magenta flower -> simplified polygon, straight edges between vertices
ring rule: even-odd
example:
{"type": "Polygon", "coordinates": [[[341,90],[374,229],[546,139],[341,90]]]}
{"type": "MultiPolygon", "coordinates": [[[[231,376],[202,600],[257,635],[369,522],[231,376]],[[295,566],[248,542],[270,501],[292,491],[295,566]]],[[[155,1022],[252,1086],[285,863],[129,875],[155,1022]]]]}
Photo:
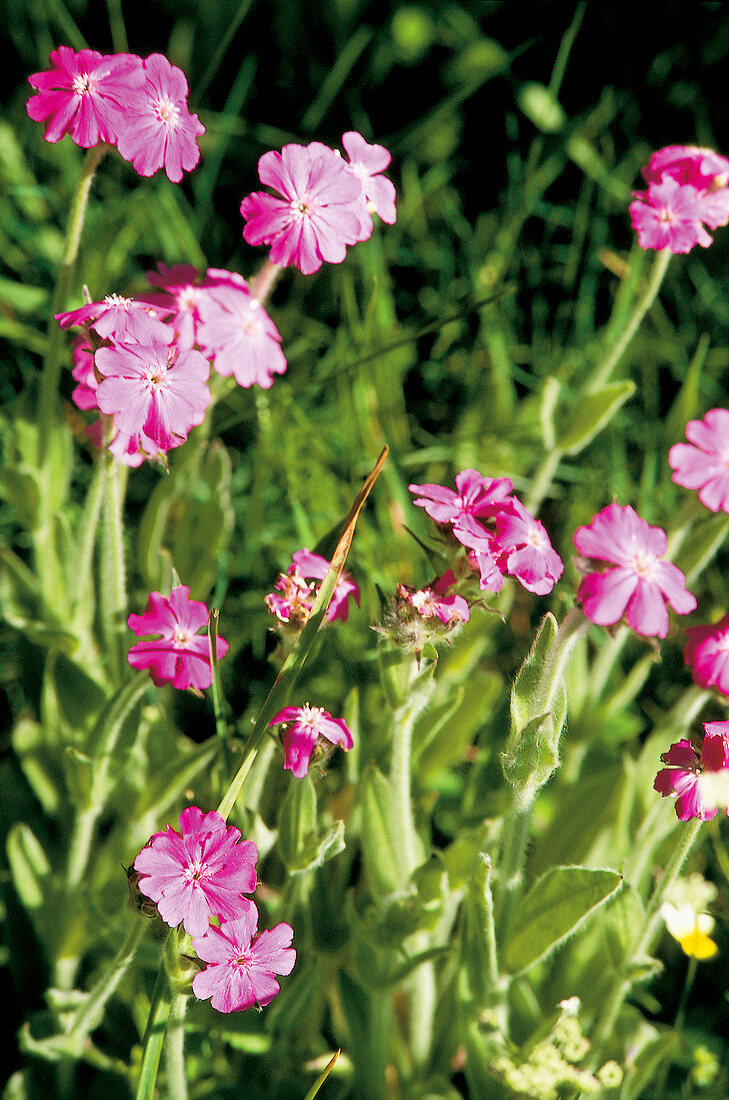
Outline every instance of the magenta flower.
{"type": "Polygon", "coordinates": [[[144,81],[141,59],[127,54],[104,56],[93,50],[85,49],[76,54],[70,47],[60,46],[50,54],[51,70],[31,75],[27,80],[39,91],[27,103],[28,114],[34,121],[46,121],[45,141],[58,142],[67,132],[77,145],[87,149],[105,142],[115,145],[128,126],[125,110],[126,101],[144,81]]]}
{"type": "Polygon", "coordinates": [[[505,560],[506,571],[517,579],[525,589],[540,595],[548,594],[562,575],[564,567],[562,560],[553,548],[547,532],[542,523],[530,514],[517,498],[513,498],[508,504],[496,513],[496,534],[494,543],[505,560]]]}
{"type": "Polygon", "coordinates": [[[729,613],[716,623],[686,628],[689,641],[684,651],[685,662],[691,668],[694,681],[698,686],[708,689],[714,686],[729,697],[729,613]]]}
{"type": "Polygon", "coordinates": [[[682,822],[694,818],[710,820],[717,816],[720,807],[729,813],[729,721],[704,722],[705,735],[699,756],[689,740],[683,739],[673,744],[667,752],[661,755],[661,760],[670,766],[659,771],[654,782],[654,789],[664,796],[676,794],[676,814],[682,822]]]}
{"type": "Polygon", "coordinates": [[[729,222],[729,160],[712,150],[693,146],[670,146],[655,152],[642,172],[647,182],[659,182],[667,176],[682,184],[689,184],[699,191],[699,204],[701,208],[701,220],[712,230],[729,222]]]}
{"type": "Polygon", "coordinates": [[[636,199],[629,207],[633,227],[637,232],[640,246],[645,249],[661,250],[668,249],[673,253],[687,253],[697,244],[707,248],[712,242],[712,238],[701,223],[706,217],[706,211],[701,202],[701,193],[692,185],[679,183],[670,176],[664,176],[659,183],[649,183],[647,192],[635,192],[636,199]]]}
{"type": "Polygon", "coordinates": [[[235,919],[223,922],[219,929],[211,924],[206,933],[193,940],[193,947],[199,957],[210,965],[193,977],[193,991],[199,999],[211,998],[211,1006],[221,1012],[241,1011],[255,1005],[266,1006],[280,990],[274,975],[290,975],[296,960],[296,951],[292,948],[293,930],[289,924],[283,922],[257,935],[258,913],[253,902],[247,901],[235,919]]]}
{"type": "Polygon", "coordinates": [[[210,375],[210,363],[200,352],[193,350],[178,352],[178,348],[162,345],[131,345],[99,348],[95,357],[97,370],[104,376],[97,390],[97,402],[103,413],[116,415],[116,426],[123,435],[144,433],[165,451],[184,443],[191,428],[202,423],[210,398],[210,391],[205,383],[210,375]]]}
{"type": "MultiPolygon", "coordinates": [[[[128,627],[139,637],[156,634],[162,636],[157,640],[143,641],[132,646],[128,655],[129,664],[136,669],[149,669],[151,678],[157,687],[169,682],[178,689],[194,688],[201,690],[212,685],[212,674],[208,637],[197,633],[202,629],[207,630],[209,611],[203,602],[189,599],[189,586],[180,585],[172,589],[169,599],[156,592],[151,592],[143,615],[129,614],[128,627]]],[[[217,659],[221,659],[230,648],[226,640],[217,637],[217,659]]]]}
{"type": "Polygon", "coordinates": [[[467,622],[470,617],[469,605],[465,598],[449,590],[457,582],[453,571],[449,570],[431,585],[422,589],[412,590],[403,585],[398,585],[398,591],[423,619],[437,617],[444,625],[453,625],[459,622],[467,622]]]}
{"type": "Polygon", "coordinates": [[[106,297],[103,302],[89,303],[77,309],[54,315],[62,328],[89,326],[101,338],[127,343],[171,345],[174,335],[173,329],[160,320],[159,311],[147,302],[113,294],[106,297]]]}
{"type": "Polygon", "coordinates": [[[246,389],[255,383],[266,389],[271,387],[274,374],[283,374],[288,366],[280,345],[281,337],[275,325],[262,305],[250,292],[242,279],[242,286],[232,284],[215,286],[207,290],[198,302],[200,322],[198,329],[198,342],[206,354],[215,356],[213,364],[216,371],[225,377],[234,376],[238,384],[246,389]]]}
{"type": "Polygon", "coordinates": [[[79,409],[86,410],[97,408],[96,393],[98,382],[94,370],[93,354],[85,336],[81,335],[72,340],[71,353],[71,359],[73,364],[72,375],[78,384],[72,392],[72,399],[79,409]]]}
{"type": "Polygon", "coordinates": [[[216,810],[204,814],[200,808],[192,806],[180,814],[180,834],[167,824],[166,830],[155,834],[136,857],[133,867],[143,876],[138,883],[139,891],[154,901],[163,920],[173,928],[183,923],[186,932],[192,936],[203,936],[210,926],[210,918],[215,915],[223,920],[236,920],[250,903],[240,895],[255,891],[258,853],[255,843],[241,840],[241,832],[233,826],[227,826],[223,817],[216,810]]]}
{"type": "Polygon", "coordinates": [[[143,63],[144,82],[129,95],[125,110],[127,125],[119,136],[118,145],[119,152],[124,159],[131,162],[136,171],[144,177],[152,176],[163,166],[170,181],[180,182],[184,171],[192,171],[201,157],[196,139],[206,131],[197,115],[189,112],[187,105],[188,86],[184,73],[161,54],[152,54],[143,63]]]}
{"type": "Polygon", "coordinates": [[[347,154],[350,170],[360,182],[365,203],[364,216],[361,220],[361,232],[366,240],[372,232],[371,215],[376,213],[385,223],[394,224],[396,220],[395,188],[391,181],[380,174],[390,165],[391,155],[383,146],[368,144],[360,134],[350,130],[342,136],[342,144],[347,154]]]}
{"type": "Polygon", "coordinates": [[[479,584],[481,589],[488,591],[499,592],[503,586],[503,577],[506,566],[504,555],[499,555],[497,543],[493,539],[489,545],[484,545],[480,550],[470,549],[467,554],[467,559],[472,568],[479,573],[479,584]]]}
{"type": "Polygon", "coordinates": [[[341,745],[345,751],[353,747],[353,742],[351,732],[343,719],[335,719],[324,709],[307,705],[303,707],[286,707],[270,721],[269,726],[286,724],[283,736],[284,758],[284,768],[289,769],[296,778],[301,778],[307,774],[313,749],[320,735],[332,743],[341,745]]]}
{"type": "Polygon", "coordinates": [[[492,542],[492,534],[478,521],[478,517],[493,516],[495,511],[504,506],[506,499],[512,491],[514,485],[509,478],[492,479],[484,477],[475,469],[467,469],[457,474],[455,480],[457,491],[436,484],[409,485],[409,490],[417,495],[414,504],[423,507],[428,515],[438,523],[444,525],[450,524],[457,539],[472,549],[489,549],[492,542]]]}
{"type": "MultiPolygon", "coordinates": [[[[350,595],[358,607],[360,606],[360,589],[351,574],[342,569],[327,610],[326,621],[331,622],[337,620],[346,622],[349,614],[349,601],[350,595]]],[[[289,569],[290,574],[296,569],[304,579],[323,580],[327,573],[331,564],[327,559],[304,548],[292,554],[292,565],[289,569]]]]}
{"type": "Polygon", "coordinates": [[[276,191],[280,197],[256,191],[242,200],[240,211],[246,222],[243,231],[244,239],[251,245],[271,244],[270,260],[285,267],[292,264],[305,274],[314,273],[323,262],[340,263],[345,259],[346,247],[361,239],[361,215],[364,204],[361,185],[340,156],[319,142],[306,146],[287,144],[280,153],[272,151],[265,154],[259,159],[258,169],[261,182],[276,191]]]}
{"type": "Polygon", "coordinates": [[[707,412],[703,420],[693,420],[688,423],[685,430],[689,444],[679,443],[672,446],[669,452],[669,463],[674,471],[672,478],[677,484],[690,489],[698,489],[699,500],[714,513],[720,510],[729,512],[729,409],[715,408],[707,412]]]}
{"type": "Polygon", "coordinates": [[[576,550],[590,562],[607,562],[611,566],[603,571],[588,572],[581,581],[577,595],[586,616],[599,625],[613,625],[625,616],[628,625],[640,635],[665,637],[668,630],[667,601],[677,614],[687,614],[695,609],[697,600],[685,587],[685,576],[675,565],[664,559],[667,543],[665,532],[660,528],[649,526],[631,507],[612,504],[596,515],[590,525],[578,528],[574,535],[576,550]]]}

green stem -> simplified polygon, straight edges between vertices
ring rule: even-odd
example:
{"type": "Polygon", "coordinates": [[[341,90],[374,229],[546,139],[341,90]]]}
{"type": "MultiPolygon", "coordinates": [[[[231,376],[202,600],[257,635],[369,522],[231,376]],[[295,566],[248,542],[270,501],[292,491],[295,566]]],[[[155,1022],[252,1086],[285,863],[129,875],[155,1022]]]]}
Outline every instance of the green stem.
{"type": "Polygon", "coordinates": [[[652,950],[661,926],[660,907],[667,892],[675,881],[699,834],[702,822],[697,817],[683,828],[680,842],[675,849],[667,867],[656,885],[646,910],[643,927],[634,947],[618,975],[596,1024],[589,1063],[585,1068],[592,1072],[601,1064],[606,1046],[612,1034],[621,1009],[633,983],[632,973],[634,964],[639,962],[652,950]]]}
{"type": "Polygon", "coordinates": [[[228,733],[228,725],[226,714],[229,708],[223,695],[220,679],[219,664],[217,654],[217,647],[219,612],[219,608],[211,608],[209,615],[208,628],[209,653],[211,662],[212,680],[211,688],[216,729],[222,751],[225,770],[225,777],[228,782],[232,774],[232,761],[228,733]]]}
{"type": "Polygon", "coordinates": [[[101,514],[106,475],[106,462],[101,458],[96,464],[86,497],[79,534],[79,552],[76,567],[76,582],[72,595],[74,603],[74,616],[88,623],[93,615],[93,559],[99,521],[101,514]]]}
{"type": "Polygon", "coordinates": [[[91,186],[98,165],[111,146],[103,143],[91,149],[86,154],[78,187],[72,204],[67,227],[63,257],[54,293],[48,332],[48,345],[40,381],[38,415],[41,458],[45,457],[45,450],[51,427],[56,418],[60,372],[60,351],[62,344],[61,328],[54,317],[65,305],[74,274],[91,186]]]}
{"type": "Polygon", "coordinates": [[[587,390],[594,393],[602,388],[607,382],[631,341],[646,314],[655,300],[666,273],[672,254],[669,249],[657,251],[647,285],[620,337],[603,361],[592,374],[587,390]]]}
{"type": "MultiPolygon", "coordinates": [[[[697,972],[698,962],[696,956],[690,956],[685,980],[673,1026],[674,1035],[680,1042],[682,1034],[688,1002],[697,972]]],[[[672,1053],[674,1048],[670,1048],[668,1054],[660,1069],[654,1092],[654,1100],[664,1100],[665,1088],[673,1061],[672,1053]]]]}
{"type": "Polygon", "coordinates": [[[164,964],[161,964],[154,989],[147,1026],[143,1042],[143,1053],[141,1069],[135,1100],[153,1100],[162,1047],[167,1023],[171,1009],[171,993],[168,978],[164,964]]]}
{"type": "Polygon", "coordinates": [[[177,993],[173,999],[166,1031],[166,1041],[165,1045],[167,1086],[169,1100],[187,1100],[187,1085],[185,1072],[184,1049],[184,1021],[189,997],[183,993],[177,993]]]}
{"type": "Polygon", "coordinates": [[[122,678],[126,663],[122,633],[126,625],[127,602],[123,523],[123,500],[128,471],[126,467],[117,462],[111,452],[107,451],[104,460],[106,464],[106,490],[103,509],[104,527],[101,555],[101,576],[100,593],[106,642],[114,678],[118,683],[122,678]]]}
{"type": "Polygon", "coordinates": [[[533,514],[537,513],[541,504],[549,492],[550,488],[563,454],[562,450],[557,447],[547,453],[532,477],[531,486],[529,493],[525,501],[526,508],[533,514]]]}

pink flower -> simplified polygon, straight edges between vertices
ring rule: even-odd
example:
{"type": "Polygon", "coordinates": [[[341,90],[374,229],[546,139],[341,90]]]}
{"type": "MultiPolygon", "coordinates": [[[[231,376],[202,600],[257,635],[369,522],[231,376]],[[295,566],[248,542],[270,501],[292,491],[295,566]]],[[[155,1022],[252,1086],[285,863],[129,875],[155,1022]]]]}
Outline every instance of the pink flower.
{"type": "Polygon", "coordinates": [[[144,83],[129,95],[125,108],[126,127],[119,137],[118,148],[122,157],[131,163],[141,176],[151,176],[163,166],[169,179],[174,182],[180,182],[184,170],[192,171],[201,157],[196,138],[206,132],[197,115],[189,112],[187,105],[188,86],[184,73],[161,54],[152,54],[143,63],[144,83]]]}
{"type": "Polygon", "coordinates": [[[364,205],[361,184],[341,158],[321,143],[315,142],[307,146],[288,144],[279,153],[272,150],[259,159],[258,169],[261,182],[276,191],[281,198],[263,192],[255,192],[243,199],[240,210],[246,224],[243,230],[244,239],[251,245],[271,244],[270,260],[283,266],[294,265],[306,275],[318,270],[322,262],[339,263],[345,259],[346,247],[361,239],[361,216],[364,205]]]}
{"type": "Polygon", "coordinates": [[[284,769],[289,769],[296,778],[301,778],[307,774],[313,749],[320,734],[333,744],[340,744],[345,751],[353,747],[353,742],[351,732],[343,719],[335,719],[324,709],[307,705],[303,707],[286,707],[270,721],[269,726],[287,724],[282,737],[285,757],[284,769]]]}
{"type": "Polygon", "coordinates": [[[251,893],[256,887],[256,863],[258,856],[256,845],[250,841],[241,841],[241,832],[233,826],[228,826],[217,810],[204,814],[200,808],[192,806],[180,814],[180,834],[167,824],[166,830],[153,835],[134,861],[134,868],[143,875],[138,884],[139,890],[154,901],[163,920],[173,928],[183,922],[186,932],[193,936],[202,936],[209,929],[211,916],[235,920],[251,903],[241,897],[242,893],[251,893]]]}
{"type": "Polygon", "coordinates": [[[513,484],[509,478],[493,479],[483,477],[476,469],[467,469],[457,474],[455,480],[457,491],[436,484],[408,485],[411,493],[420,494],[414,501],[415,505],[424,507],[427,514],[439,524],[451,525],[456,538],[467,546],[474,549],[489,549],[493,537],[476,518],[482,516],[492,516],[496,510],[504,505],[506,499],[513,489],[513,484]]]}
{"type": "Polygon", "coordinates": [[[94,369],[94,363],[92,351],[84,335],[79,335],[72,341],[71,356],[73,364],[72,375],[78,384],[73,390],[72,399],[79,409],[86,410],[97,408],[96,391],[98,384],[94,369]]]}
{"type": "Polygon", "coordinates": [[[368,144],[360,134],[350,130],[342,136],[342,144],[348,156],[350,170],[360,181],[365,202],[364,218],[361,218],[361,231],[366,239],[372,233],[371,214],[377,214],[385,223],[394,224],[396,220],[395,187],[389,179],[380,175],[390,164],[391,155],[383,146],[368,144]]]}
{"type": "Polygon", "coordinates": [[[179,446],[186,438],[192,427],[202,423],[210,398],[210,391],[205,384],[210,372],[210,363],[200,352],[194,350],[178,352],[176,347],[132,345],[100,348],[95,357],[97,369],[104,377],[97,390],[97,402],[103,413],[116,415],[116,426],[123,435],[144,433],[164,450],[179,446]]]}
{"type": "Polygon", "coordinates": [[[647,183],[658,182],[668,176],[682,184],[688,184],[696,188],[700,193],[701,220],[714,229],[729,222],[729,160],[712,150],[693,146],[669,146],[654,153],[648,164],[642,171],[647,183]]]}
{"type": "Polygon", "coordinates": [[[685,576],[675,565],[663,558],[667,548],[666,533],[660,528],[649,526],[631,507],[612,504],[596,515],[590,525],[578,528],[574,535],[574,543],[579,553],[592,562],[608,562],[612,567],[600,572],[589,572],[580,583],[577,596],[587,617],[600,626],[616,624],[624,615],[629,626],[640,635],[665,637],[668,630],[667,601],[678,614],[688,614],[696,608],[696,599],[685,587],[685,576]]]}
{"type": "Polygon", "coordinates": [[[172,328],[159,319],[159,311],[147,302],[112,294],[106,297],[103,302],[92,302],[72,311],[56,314],[55,318],[62,328],[89,326],[100,338],[129,343],[150,344],[159,343],[167,345],[172,343],[174,335],[172,328]]]}
{"type": "Polygon", "coordinates": [[[698,489],[699,500],[714,513],[720,510],[729,512],[729,409],[715,408],[707,412],[703,420],[693,420],[688,423],[685,430],[689,444],[679,443],[672,446],[669,452],[669,463],[674,471],[672,478],[677,484],[690,489],[698,489]]]}
{"type": "Polygon", "coordinates": [[[291,566],[288,573],[281,573],[274,585],[276,591],[267,595],[264,601],[269,611],[283,623],[289,623],[299,631],[307,622],[315,600],[314,584],[306,582],[296,566],[291,566]]]}
{"type": "Polygon", "coordinates": [[[454,572],[450,570],[431,585],[422,589],[412,590],[403,585],[398,585],[398,594],[403,596],[422,618],[438,617],[445,626],[470,620],[470,608],[464,597],[449,591],[456,582],[454,572]]]}
{"type": "Polygon", "coordinates": [[[503,586],[503,576],[506,566],[504,557],[498,553],[497,543],[493,539],[489,545],[485,545],[479,550],[472,549],[468,551],[467,559],[472,568],[479,572],[479,584],[481,589],[488,591],[499,592],[503,586]]]}
{"type": "MultiPolygon", "coordinates": [[[[349,596],[360,607],[360,590],[353,577],[346,570],[342,570],[327,610],[326,621],[331,622],[338,620],[346,622],[349,614],[349,596]]],[[[290,574],[297,569],[301,576],[306,579],[323,580],[331,564],[327,559],[304,548],[292,554],[292,565],[289,569],[290,574]]]]}
{"type": "MultiPolygon", "coordinates": [[[[172,589],[170,597],[166,598],[157,592],[151,592],[143,615],[130,614],[127,625],[139,637],[155,634],[160,635],[160,639],[141,642],[132,646],[128,655],[129,664],[136,669],[149,669],[151,677],[157,687],[169,682],[178,689],[196,688],[200,690],[212,686],[212,675],[208,637],[197,633],[203,628],[207,630],[209,614],[204,602],[189,600],[189,586],[180,585],[172,589]]],[[[217,637],[217,659],[221,659],[229,649],[227,641],[217,637]]]]}
{"type": "Polygon", "coordinates": [[[729,812],[729,721],[704,722],[705,735],[700,754],[696,752],[689,740],[683,739],[673,744],[667,752],[661,755],[661,760],[671,767],[659,771],[654,782],[654,789],[664,796],[676,793],[676,814],[680,820],[685,821],[691,818],[710,820],[717,816],[719,807],[729,812]]]}
{"type": "Polygon", "coordinates": [[[716,687],[729,697],[729,613],[717,623],[690,627],[686,630],[689,640],[684,652],[685,663],[692,669],[693,681],[702,688],[716,687]]]}
{"type": "Polygon", "coordinates": [[[221,269],[208,269],[205,275],[200,278],[198,269],[189,264],[177,264],[170,267],[163,263],[158,263],[158,272],[147,272],[148,283],[160,289],[144,295],[144,301],[153,305],[174,329],[176,341],[181,348],[191,348],[198,343],[198,329],[200,322],[200,302],[206,298],[210,287],[229,286],[247,290],[247,283],[239,274],[221,269]]]}
{"type": "Polygon", "coordinates": [[[540,595],[549,593],[561,576],[564,568],[562,560],[554,550],[546,530],[541,522],[533,517],[517,498],[513,498],[496,513],[496,534],[493,545],[504,558],[507,573],[516,577],[525,589],[540,595]]]}
{"type": "Polygon", "coordinates": [[[290,975],[296,960],[296,951],[292,948],[293,930],[287,923],[282,922],[256,936],[258,913],[254,902],[246,902],[244,907],[235,919],[223,922],[219,928],[210,925],[206,934],[193,940],[193,947],[199,957],[210,964],[193,978],[193,991],[199,999],[211,998],[211,1006],[221,1012],[241,1011],[254,1005],[266,1006],[280,990],[274,975],[290,975]]]}
{"type": "Polygon", "coordinates": [[[67,132],[77,145],[87,149],[105,141],[115,145],[128,125],[125,112],[126,101],[143,82],[142,63],[138,57],[126,54],[103,56],[96,51],[85,49],[76,54],[70,47],[60,46],[50,54],[51,70],[31,75],[27,80],[39,91],[27,103],[28,114],[34,121],[46,121],[45,140],[57,143],[67,132]]]}
{"type": "Polygon", "coordinates": [[[649,183],[647,192],[635,192],[636,199],[630,206],[632,225],[636,229],[640,246],[645,249],[663,250],[668,249],[673,253],[687,253],[697,244],[707,248],[712,242],[712,238],[701,223],[706,217],[706,211],[701,202],[701,193],[690,184],[681,184],[670,176],[664,176],[659,183],[649,183]]]}
{"type": "Polygon", "coordinates": [[[225,377],[233,375],[240,386],[247,388],[255,383],[266,389],[271,387],[274,374],[283,374],[288,366],[280,345],[281,337],[275,325],[264,308],[243,283],[241,287],[233,284],[211,287],[198,302],[200,321],[198,328],[198,342],[207,355],[214,355],[214,369],[225,377]]]}

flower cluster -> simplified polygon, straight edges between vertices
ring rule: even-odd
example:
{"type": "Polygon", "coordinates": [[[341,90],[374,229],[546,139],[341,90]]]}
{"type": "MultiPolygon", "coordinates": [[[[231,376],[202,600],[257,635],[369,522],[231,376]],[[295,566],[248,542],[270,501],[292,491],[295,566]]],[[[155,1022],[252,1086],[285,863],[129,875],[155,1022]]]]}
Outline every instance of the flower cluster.
{"type": "MultiPolygon", "coordinates": [[[[114,418],[114,433],[109,445],[113,454],[128,465],[138,465],[146,458],[163,457],[167,451],[184,443],[192,427],[202,423],[211,398],[208,386],[211,365],[223,376],[233,375],[241,386],[271,387],[274,375],[287,369],[276,326],[238,273],[210,268],[202,278],[193,266],[160,264],[157,272],[147,273],[153,290],[137,298],[116,295],[55,316],[62,328],[81,327],[85,333],[73,343],[74,377],[78,383],[72,398],[82,410],[96,409],[114,418]]],[[[91,428],[94,441],[103,444],[101,424],[91,428]]]]}
{"type": "Polygon", "coordinates": [[[225,1013],[268,1004],[280,989],[274,975],[289,975],[297,957],[292,947],[293,929],[285,922],[257,935],[258,912],[254,902],[241,896],[256,890],[258,849],[251,841],[242,840],[240,830],[227,824],[218,811],[203,812],[199,807],[190,807],[180,814],[180,833],[169,826],[152,836],[132,864],[138,875],[137,887],[142,894],[153,901],[161,918],[173,928],[181,924],[193,940],[193,947],[199,958],[210,965],[193,977],[192,990],[199,999],[210,999],[213,1007],[225,1013]]]}
{"type": "MultiPolygon", "coordinates": [[[[318,589],[313,582],[324,580],[331,563],[325,558],[304,548],[293,553],[291,565],[286,573],[280,573],[274,585],[275,591],[265,597],[266,606],[280,624],[290,627],[293,632],[298,633],[306,623],[313,607],[318,589]]],[[[349,598],[360,606],[360,590],[350,573],[343,569],[338,580],[327,610],[326,618],[328,622],[347,621],[349,613],[349,598]]]]}
{"type": "Polygon", "coordinates": [[[271,245],[270,261],[285,267],[293,265],[306,275],[317,271],[323,262],[339,263],[344,260],[347,247],[370,237],[373,231],[373,212],[390,225],[396,221],[394,184],[381,174],[390,164],[390,153],[382,146],[368,144],[360,134],[351,131],[343,134],[342,143],[348,159],[319,141],[305,146],[287,143],[280,152],[267,152],[259,159],[258,170],[261,183],[275,191],[275,196],[260,190],[243,198],[240,209],[245,222],[243,237],[251,245],[271,245]]]}
{"type": "Polygon", "coordinates": [[[689,740],[682,739],[672,745],[668,751],[661,755],[661,759],[668,767],[659,771],[654,782],[654,787],[662,796],[676,794],[676,814],[680,820],[685,821],[691,818],[698,818],[705,821],[715,818],[720,808],[729,814],[729,721],[704,722],[705,735],[700,752],[696,751],[689,740]]]}
{"type": "MultiPolygon", "coordinates": [[[[138,670],[148,669],[155,686],[169,683],[180,689],[194,688],[200,691],[212,685],[212,671],[208,636],[199,634],[200,629],[208,629],[209,611],[203,602],[189,599],[189,588],[183,584],[172,589],[169,599],[154,591],[150,595],[143,615],[130,614],[127,625],[137,636],[160,635],[157,639],[145,640],[132,646],[128,654],[129,665],[138,670]]],[[[219,636],[216,640],[216,654],[219,661],[229,649],[228,642],[219,636]]]]}
{"type": "Polygon", "coordinates": [[[667,601],[677,614],[688,614],[697,607],[696,598],[685,588],[686,577],[674,564],[666,560],[667,536],[661,528],[649,526],[629,505],[623,507],[614,503],[596,515],[588,526],[579,527],[574,535],[575,546],[584,560],[579,563],[584,573],[577,595],[586,616],[594,623],[605,626],[617,624],[625,615],[626,623],[638,634],[663,638],[668,632],[667,601]]]}
{"type": "Polygon", "coordinates": [[[418,660],[425,646],[443,641],[450,643],[450,637],[465,622],[470,619],[470,608],[466,599],[454,591],[456,578],[452,569],[423,588],[419,588],[399,583],[381,626],[374,627],[378,632],[387,636],[399,647],[413,652],[418,660]]]}
{"type": "Polygon", "coordinates": [[[637,232],[640,246],[646,249],[667,250],[673,253],[687,253],[697,244],[707,248],[713,241],[706,228],[714,229],[729,223],[729,160],[709,149],[692,146],[669,146],[654,153],[642,171],[647,186],[647,190],[634,192],[635,201],[630,205],[632,223],[637,232]]]}
{"type": "Polygon", "coordinates": [[[270,721],[269,726],[283,725],[284,768],[290,770],[296,778],[301,778],[307,774],[314,750],[318,749],[317,756],[320,760],[326,748],[319,739],[322,737],[333,745],[339,744],[346,751],[353,747],[352,735],[344,719],[333,718],[331,714],[320,707],[311,707],[308,703],[303,707],[287,706],[270,721]]]}
{"type": "Polygon", "coordinates": [[[131,163],[140,176],[151,176],[163,166],[170,181],[179,182],[184,172],[194,169],[201,157],[196,139],[206,131],[197,115],[191,114],[187,106],[188,85],[184,74],[161,54],[153,54],[144,60],[132,54],[103,55],[94,50],[84,49],[77,53],[68,47],[60,46],[50,54],[50,70],[31,75],[28,80],[38,93],[28,100],[27,111],[32,120],[46,122],[45,140],[57,143],[67,132],[76,144],[84,148],[94,147],[103,142],[116,147],[123,158],[131,163]]]}
{"type": "Polygon", "coordinates": [[[513,484],[509,478],[494,479],[483,477],[476,469],[468,469],[456,475],[456,491],[437,484],[409,485],[410,491],[416,495],[414,503],[422,507],[443,531],[453,536],[467,551],[468,564],[479,573],[481,589],[498,592],[502,587],[504,573],[514,576],[525,589],[540,595],[549,593],[562,574],[564,566],[559,556],[554,550],[545,528],[512,493],[513,484]]]}

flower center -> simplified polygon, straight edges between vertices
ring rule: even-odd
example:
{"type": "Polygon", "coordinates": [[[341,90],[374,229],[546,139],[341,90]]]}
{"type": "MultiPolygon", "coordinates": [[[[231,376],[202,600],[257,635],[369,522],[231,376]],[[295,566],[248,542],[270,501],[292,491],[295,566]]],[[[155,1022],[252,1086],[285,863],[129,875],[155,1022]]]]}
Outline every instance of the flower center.
{"type": "Polygon", "coordinates": [[[656,563],[655,557],[639,551],[634,557],[632,564],[634,572],[645,579],[651,579],[654,575],[656,563]]]}
{"type": "Polygon", "coordinates": [[[302,708],[301,721],[318,733],[318,727],[324,714],[324,708],[318,707],[311,707],[307,702],[302,708]]]}
{"type": "Polygon", "coordinates": [[[105,304],[111,307],[117,307],[126,309],[132,305],[132,300],[133,299],[116,294],[109,294],[104,299],[105,304]]]}
{"type": "Polygon", "coordinates": [[[154,104],[154,109],[157,116],[160,121],[172,129],[176,128],[179,118],[179,110],[168,96],[161,96],[159,100],[154,104]]]}
{"type": "Polygon", "coordinates": [[[181,627],[177,626],[173,634],[172,639],[175,645],[183,646],[187,646],[190,640],[190,634],[181,627]]]}
{"type": "Polygon", "coordinates": [[[674,216],[673,212],[665,208],[660,211],[659,220],[667,224],[671,224],[674,220],[674,216]]]}
{"type": "Polygon", "coordinates": [[[184,871],[184,876],[187,882],[192,884],[193,887],[198,886],[208,873],[208,869],[207,864],[199,861],[195,861],[186,867],[184,871]]]}
{"type": "Polygon", "coordinates": [[[192,286],[186,286],[177,294],[177,302],[179,310],[193,310],[196,306],[200,296],[199,290],[192,286]]]}
{"type": "Polygon", "coordinates": [[[84,72],[76,75],[73,80],[72,85],[74,95],[82,96],[90,94],[93,86],[93,81],[90,74],[84,72]]]}
{"type": "Polygon", "coordinates": [[[249,954],[243,953],[235,961],[235,965],[243,967],[249,967],[251,960],[249,954]]]}
{"type": "Polygon", "coordinates": [[[301,219],[311,217],[316,210],[308,194],[291,200],[290,206],[293,213],[297,219],[301,219]]]}

